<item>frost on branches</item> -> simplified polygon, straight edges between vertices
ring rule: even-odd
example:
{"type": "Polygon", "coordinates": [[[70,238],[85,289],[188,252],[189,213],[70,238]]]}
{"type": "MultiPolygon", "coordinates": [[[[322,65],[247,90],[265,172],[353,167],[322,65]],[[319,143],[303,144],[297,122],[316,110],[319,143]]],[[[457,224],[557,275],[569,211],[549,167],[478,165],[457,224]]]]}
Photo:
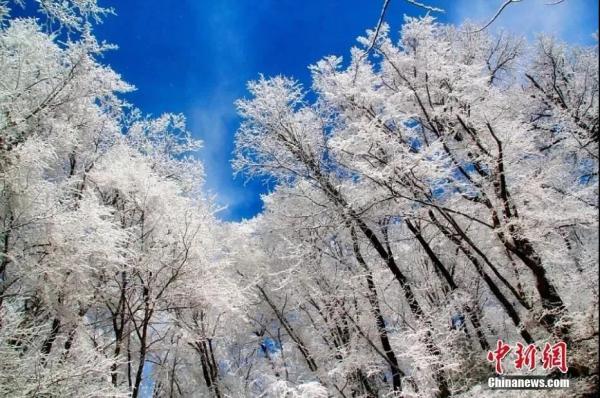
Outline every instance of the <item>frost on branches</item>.
{"type": "Polygon", "coordinates": [[[119,99],[119,94],[133,89],[113,71],[98,61],[98,56],[111,47],[94,40],[89,22],[104,13],[93,1],[39,1],[42,20],[3,18],[0,37],[0,396],[23,397],[57,397],[142,396],[144,388],[151,388],[159,395],[167,391],[186,396],[209,393],[210,389],[201,372],[216,365],[215,355],[221,360],[227,323],[239,318],[234,310],[242,299],[232,277],[226,277],[230,269],[214,215],[215,208],[201,193],[203,168],[193,155],[200,143],[190,138],[181,115],[164,115],[155,119],[146,118],[119,99]],[[47,33],[46,21],[56,30],[47,33]],[[205,348],[207,341],[211,351],[209,358],[205,348]]]}
{"type": "MultiPolygon", "coordinates": [[[[407,19],[396,43],[390,37],[388,27],[359,39],[360,47],[352,49],[349,61],[330,56],[311,66],[313,82],[310,91],[286,77],[263,78],[248,84],[251,97],[237,102],[244,121],[237,135],[235,168],[249,175],[261,175],[279,182],[275,191],[264,198],[265,212],[246,226],[264,254],[259,268],[241,259],[249,274],[257,274],[258,318],[253,321],[276,337],[277,356],[270,354],[276,378],[299,386],[306,380],[318,381],[334,396],[397,396],[444,397],[469,391],[485,382],[491,371],[484,357],[498,338],[527,344],[561,340],[570,348],[570,377],[580,377],[579,393],[597,388],[598,284],[598,48],[573,48],[546,36],[531,44],[507,34],[472,33],[472,29],[438,24],[431,18],[407,19]]],[[[549,391],[529,393],[539,397],[549,391]]]]}
{"type": "MultiPolygon", "coordinates": [[[[432,18],[406,19],[397,42],[392,40],[387,25],[361,39],[348,60],[329,56],[311,67],[313,84],[309,90],[288,77],[261,78],[249,84],[250,97],[237,103],[243,122],[236,136],[235,169],[249,176],[262,176],[277,183],[274,191],[263,197],[265,209],[257,218],[236,224],[216,221],[216,207],[202,190],[203,168],[195,155],[201,144],[190,137],[181,114],[148,118],[120,98],[132,88],[98,58],[113,47],[95,40],[92,26],[113,11],[98,6],[95,0],[37,1],[38,18],[12,18],[10,10],[21,3],[0,1],[0,397],[403,397],[496,396],[482,387],[493,370],[486,358],[498,340],[542,346],[564,340],[569,350],[568,375],[578,379],[573,394],[593,393],[598,378],[598,48],[571,47],[546,36],[531,44],[508,34],[494,35],[436,23],[432,18]]],[[[531,397],[554,393],[529,391],[531,397]]]]}

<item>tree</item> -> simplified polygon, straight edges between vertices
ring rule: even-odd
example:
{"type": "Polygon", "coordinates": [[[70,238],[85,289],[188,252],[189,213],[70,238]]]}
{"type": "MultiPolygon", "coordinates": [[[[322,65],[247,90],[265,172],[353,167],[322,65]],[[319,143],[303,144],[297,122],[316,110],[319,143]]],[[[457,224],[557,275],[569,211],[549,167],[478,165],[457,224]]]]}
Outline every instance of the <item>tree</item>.
{"type": "MultiPolygon", "coordinates": [[[[420,374],[416,389],[435,389],[439,397],[463,388],[447,365],[457,359],[439,349],[444,333],[443,319],[428,315],[446,311],[447,320],[454,313],[466,313],[469,323],[460,329],[484,351],[504,316],[515,325],[511,332],[530,344],[540,339],[559,338],[568,342],[581,339],[582,315],[593,317],[583,304],[595,301],[595,292],[579,298],[568,297],[573,285],[589,282],[597,234],[587,227],[597,225],[597,96],[597,48],[576,48],[570,57],[553,40],[541,38],[536,57],[527,63],[522,40],[504,35],[497,36],[441,25],[428,18],[405,20],[398,45],[391,42],[385,25],[360,40],[364,49],[354,48],[347,66],[340,57],[328,57],[312,66],[314,103],[308,102],[304,89],[295,81],[281,76],[249,83],[251,98],[237,102],[244,121],[238,133],[234,167],[250,175],[262,175],[276,180],[281,186],[265,200],[267,208],[279,217],[266,225],[288,225],[284,240],[293,242],[288,250],[303,247],[302,262],[321,257],[323,243],[332,240],[354,251],[354,263],[368,268],[383,266],[399,284],[393,297],[411,310],[393,332],[385,321],[379,330],[397,337],[409,330],[417,342],[412,369],[425,357],[423,369],[434,376],[426,382],[420,374]],[[563,229],[588,238],[578,240],[589,268],[565,269],[560,263],[580,264],[563,229]],[[560,212],[548,218],[547,206],[559,206],[560,212]]],[[[335,292],[336,301],[347,302],[340,288],[333,284],[320,289],[320,295],[335,292]]],[[[375,352],[399,351],[381,341],[373,348],[375,352]]],[[[591,371],[581,362],[573,372],[581,374],[591,371]]],[[[315,298],[297,297],[299,309],[315,298]]],[[[456,346],[460,336],[451,333],[449,345],[456,346]]],[[[469,355],[465,351],[457,358],[466,366],[469,355]]],[[[323,271],[316,286],[327,280],[328,271],[323,271]]],[[[273,240],[271,227],[266,227],[266,240],[273,240]]],[[[355,332],[365,336],[361,325],[354,324],[355,332]]],[[[264,297],[277,309],[276,299],[264,297]]],[[[378,340],[367,336],[363,344],[378,340]]],[[[394,391],[401,385],[393,381],[391,386],[394,391]]],[[[290,322],[280,315],[280,324],[290,322]]],[[[289,297],[277,299],[288,304],[289,297]]],[[[372,300],[371,311],[378,312],[372,300]]]]}
{"type": "Polygon", "coordinates": [[[13,18],[6,1],[0,4],[0,396],[23,396],[288,397],[473,396],[490,370],[485,358],[496,339],[540,344],[561,339],[569,344],[569,376],[578,377],[578,394],[593,394],[597,375],[598,111],[598,49],[569,46],[544,36],[532,45],[507,34],[494,35],[436,23],[433,18],[407,18],[396,43],[383,21],[351,50],[350,60],[329,56],[311,67],[313,85],[309,91],[289,77],[262,78],[249,84],[251,97],[237,102],[243,122],[237,134],[234,164],[237,171],[274,180],[275,188],[264,197],[264,212],[240,224],[218,221],[216,206],[203,190],[203,167],[195,154],[202,144],[191,137],[180,114],[147,117],[119,97],[132,88],[98,58],[113,47],[94,40],[93,25],[111,12],[92,1],[43,1],[37,1],[39,18],[13,18]]]}
{"type": "Polygon", "coordinates": [[[0,277],[0,348],[4,356],[0,391],[10,396],[139,396],[145,378],[163,375],[178,351],[170,342],[193,343],[201,330],[193,329],[182,335],[186,311],[200,311],[212,317],[231,310],[234,301],[206,300],[196,289],[221,295],[223,289],[235,290],[225,277],[227,264],[215,237],[214,207],[202,192],[203,165],[193,156],[201,144],[191,138],[182,116],[167,114],[155,119],[145,118],[117,96],[132,89],[114,71],[98,62],[97,57],[113,47],[99,43],[93,38],[91,23],[109,12],[92,1],[59,2],[41,1],[42,22],[31,18],[10,20],[0,28],[1,75],[0,110],[0,211],[2,246],[0,277]]]}

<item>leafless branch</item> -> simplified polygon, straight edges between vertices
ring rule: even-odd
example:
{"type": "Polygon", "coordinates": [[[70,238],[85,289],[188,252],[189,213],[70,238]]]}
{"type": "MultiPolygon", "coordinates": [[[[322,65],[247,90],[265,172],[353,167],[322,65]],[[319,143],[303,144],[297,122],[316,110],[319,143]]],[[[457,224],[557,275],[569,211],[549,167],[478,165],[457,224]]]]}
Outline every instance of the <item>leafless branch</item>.
{"type": "Polygon", "coordinates": [[[491,19],[482,27],[481,28],[471,32],[469,33],[477,33],[483,31],[493,23],[495,22],[495,21],[505,9],[505,8],[514,3],[516,3],[521,1],[523,0],[506,0],[501,6],[491,19]]]}
{"type": "Polygon", "coordinates": [[[435,12],[443,13],[445,12],[443,9],[425,4],[417,1],[415,0],[404,0],[407,2],[411,4],[424,9],[428,11],[435,12]]]}

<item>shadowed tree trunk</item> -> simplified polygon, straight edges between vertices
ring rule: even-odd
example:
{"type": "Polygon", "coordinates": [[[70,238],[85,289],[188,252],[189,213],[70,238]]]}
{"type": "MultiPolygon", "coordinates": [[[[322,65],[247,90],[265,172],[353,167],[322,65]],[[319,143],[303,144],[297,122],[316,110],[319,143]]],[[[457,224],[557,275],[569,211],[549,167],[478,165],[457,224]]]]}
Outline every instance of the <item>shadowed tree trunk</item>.
{"type": "Polygon", "coordinates": [[[368,292],[367,296],[375,318],[379,337],[381,345],[389,363],[392,379],[393,391],[402,391],[401,379],[404,375],[400,368],[395,354],[391,346],[387,332],[384,319],[380,307],[376,288],[372,274],[361,253],[357,237],[354,229],[352,226],[350,230],[353,243],[353,250],[358,263],[359,263],[366,273],[365,277],[367,282],[368,292]]]}
{"type": "MultiPolygon", "coordinates": [[[[424,250],[432,262],[439,275],[442,275],[450,290],[451,291],[455,291],[458,287],[451,274],[438,257],[427,242],[423,237],[420,230],[408,219],[406,219],[406,225],[413,234],[424,250]]],[[[466,305],[465,310],[474,328],[481,348],[485,351],[489,350],[490,347],[482,330],[481,322],[477,313],[471,306],[466,305]]]]}
{"type": "Polygon", "coordinates": [[[462,252],[473,265],[477,272],[482,278],[492,293],[500,303],[511,320],[525,341],[529,344],[533,344],[534,340],[530,333],[525,328],[517,311],[492,279],[483,269],[482,265],[474,254],[464,245],[462,241],[445,228],[437,219],[431,210],[428,211],[429,215],[432,221],[447,238],[456,245],[458,249],[462,252]]]}

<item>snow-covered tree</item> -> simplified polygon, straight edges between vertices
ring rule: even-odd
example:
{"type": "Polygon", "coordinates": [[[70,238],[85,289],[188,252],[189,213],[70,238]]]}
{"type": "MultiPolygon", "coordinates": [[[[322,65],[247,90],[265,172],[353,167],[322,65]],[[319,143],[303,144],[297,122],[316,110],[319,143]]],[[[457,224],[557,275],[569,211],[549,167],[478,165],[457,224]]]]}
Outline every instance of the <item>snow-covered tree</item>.
{"type": "Polygon", "coordinates": [[[569,348],[569,376],[578,378],[577,392],[593,394],[598,374],[598,47],[574,47],[542,35],[534,44],[505,32],[495,35],[469,26],[440,25],[431,17],[406,19],[397,41],[383,22],[359,41],[347,60],[331,55],[311,66],[312,88],[286,77],[261,78],[249,84],[250,97],[237,102],[243,121],[237,134],[234,168],[250,177],[261,176],[274,182],[274,189],[263,197],[264,211],[251,220],[229,224],[216,219],[217,208],[203,188],[204,169],[196,154],[201,145],[186,129],[184,115],[146,116],[121,97],[132,88],[99,57],[114,47],[95,40],[93,26],[113,11],[92,0],[35,0],[36,17],[14,18],[11,10],[24,2],[0,1],[0,395],[20,397],[418,397],[483,396],[477,386],[490,375],[486,355],[499,339],[527,343],[566,342],[569,348]]]}
{"type": "Polygon", "coordinates": [[[359,40],[361,47],[353,48],[347,64],[341,57],[327,57],[312,67],[314,101],[309,101],[306,89],[288,77],[263,78],[249,84],[250,98],[237,102],[244,121],[237,135],[235,167],[245,173],[275,179],[280,186],[265,198],[266,211],[254,229],[269,250],[278,239],[276,260],[264,276],[277,275],[257,288],[274,290],[264,298],[313,373],[313,379],[333,391],[374,396],[373,386],[407,394],[445,396],[468,389],[485,365],[485,354],[496,337],[530,343],[561,339],[574,348],[572,375],[588,376],[598,370],[588,355],[595,355],[597,309],[598,87],[597,48],[572,48],[542,36],[534,45],[507,34],[495,35],[436,23],[432,17],[406,19],[397,43],[392,42],[387,25],[359,40]],[[332,321],[338,330],[346,325],[352,342],[324,347],[332,321]],[[380,376],[369,388],[347,368],[341,381],[335,371],[347,360],[362,374],[380,376]],[[290,324],[313,328],[304,339],[290,324]],[[332,304],[338,313],[332,318],[323,314],[332,304]]]}
{"type": "MultiPolygon", "coordinates": [[[[214,217],[215,208],[202,192],[203,169],[194,154],[201,144],[191,138],[182,116],[167,114],[151,120],[119,99],[120,94],[132,89],[112,70],[98,61],[98,56],[113,47],[95,41],[90,24],[108,12],[93,1],[39,1],[42,19],[24,18],[6,20],[0,29],[0,211],[2,246],[0,277],[0,349],[3,355],[0,392],[9,396],[140,396],[144,384],[164,386],[164,379],[176,381],[168,370],[181,355],[180,346],[210,343],[202,325],[187,322],[199,313],[209,318],[238,318],[232,309],[242,301],[230,279],[225,278],[228,267],[222,244],[218,244],[220,227],[214,217]]],[[[195,375],[185,381],[184,392],[203,384],[195,375]]],[[[189,361],[190,374],[200,373],[200,363],[189,361]]],[[[222,330],[212,323],[210,329],[222,336],[222,330]]]]}

